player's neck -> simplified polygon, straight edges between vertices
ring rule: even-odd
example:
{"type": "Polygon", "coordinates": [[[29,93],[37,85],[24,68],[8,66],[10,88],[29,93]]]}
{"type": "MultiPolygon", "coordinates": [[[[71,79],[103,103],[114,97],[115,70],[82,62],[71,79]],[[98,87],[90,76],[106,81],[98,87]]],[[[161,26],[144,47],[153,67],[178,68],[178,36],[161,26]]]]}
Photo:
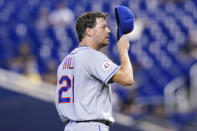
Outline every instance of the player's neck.
{"type": "Polygon", "coordinates": [[[97,44],[93,41],[85,39],[81,41],[79,45],[82,46],[87,46],[93,49],[98,50],[102,47],[97,46],[99,45],[97,44]]]}

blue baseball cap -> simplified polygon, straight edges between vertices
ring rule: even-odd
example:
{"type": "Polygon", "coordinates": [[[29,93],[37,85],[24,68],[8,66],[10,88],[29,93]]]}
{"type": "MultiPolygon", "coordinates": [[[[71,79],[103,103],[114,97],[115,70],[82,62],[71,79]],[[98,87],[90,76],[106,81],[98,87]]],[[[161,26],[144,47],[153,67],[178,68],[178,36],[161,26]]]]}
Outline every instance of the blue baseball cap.
{"type": "Polygon", "coordinates": [[[115,11],[116,19],[118,27],[117,33],[118,41],[123,34],[126,34],[130,32],[134,29],[134,16],[132,12],[128,7],[124,6],[119,6],[115,8],[115,11]]]}

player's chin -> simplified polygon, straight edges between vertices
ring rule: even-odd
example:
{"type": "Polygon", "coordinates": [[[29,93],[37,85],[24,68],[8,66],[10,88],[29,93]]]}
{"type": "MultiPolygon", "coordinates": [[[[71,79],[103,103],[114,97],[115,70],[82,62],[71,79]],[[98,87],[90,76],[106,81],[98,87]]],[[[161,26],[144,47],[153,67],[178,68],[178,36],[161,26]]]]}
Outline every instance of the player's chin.
{"type": "Polygon", "coordinates": [[[103,46],[107,46],[109,43],[110,42],[107,42],[103,43],[103,46]]]}
{"type": "Polygon", "coordinates": [[[108,43],[106,41],[105,43],[103,42],[101,46],[104,47],[108,45],[108,43]]]}
{"type": "Polygon", "coordinates": [[[110,44],[109,43],[109,39],[106,39],[104,43],[106,45],[110,44]]]}

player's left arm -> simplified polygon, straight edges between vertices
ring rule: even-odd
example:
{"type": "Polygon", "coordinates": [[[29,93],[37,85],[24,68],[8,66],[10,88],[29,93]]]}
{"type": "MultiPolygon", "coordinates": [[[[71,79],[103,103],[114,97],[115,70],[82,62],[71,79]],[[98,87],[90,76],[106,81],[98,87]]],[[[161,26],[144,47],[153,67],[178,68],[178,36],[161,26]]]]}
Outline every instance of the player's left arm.
{"type": "Polygon", "coordinates": [[[120,67],[112,77],[110,80],[111,81],[118,83],[121,85],[125,86],[129,86],[133,85],[134,81],[133,74],[133,69],[131,65],[131,63],[129,59],[129,56],[125,53],[123,57],[122,63],[120,67]]]}
{"type": "Polygon", "coordinates": [[[129,42],[128,38],[124,35],[123,35],[118,42],[117,46],[118,48],[119,53],[121,62],[121,66],[120,67],[112,77],[110,80],[114,82],[118,83],[124,86],[128,86],[133,85],[134,81],[133,74],[133,70],[131,62],[128,54],[129,46],[129,42]]]}

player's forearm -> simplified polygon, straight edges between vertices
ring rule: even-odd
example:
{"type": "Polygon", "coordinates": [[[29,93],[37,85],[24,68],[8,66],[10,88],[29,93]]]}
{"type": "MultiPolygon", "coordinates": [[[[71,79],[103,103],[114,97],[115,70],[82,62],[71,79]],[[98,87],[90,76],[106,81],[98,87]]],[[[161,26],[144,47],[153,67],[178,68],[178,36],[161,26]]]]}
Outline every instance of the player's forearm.
{"type": "Polygon", "coordinates": [[[129,86],[133,84],[133,69],[128,55],[129,45],[129,41],[127,37],[125,36],[127,35],[123,35],[120,39],[117,44],[117,46],[119,53],[121,62],[121,66],[119,70],[116,72],[112,79],[112,81],[116,82],[124,86],[129,86]]]}
{"type": "Polygon", "coordinates": [[[120,53],[121,67],[121,69],[125,76],[124,77],[129,83],[129,85],[132,85],[134,81],[133,78],[133,70],[130,59],[128,53],[129,52],[125,50],[125,51],[118,52],[120,53]]]}

